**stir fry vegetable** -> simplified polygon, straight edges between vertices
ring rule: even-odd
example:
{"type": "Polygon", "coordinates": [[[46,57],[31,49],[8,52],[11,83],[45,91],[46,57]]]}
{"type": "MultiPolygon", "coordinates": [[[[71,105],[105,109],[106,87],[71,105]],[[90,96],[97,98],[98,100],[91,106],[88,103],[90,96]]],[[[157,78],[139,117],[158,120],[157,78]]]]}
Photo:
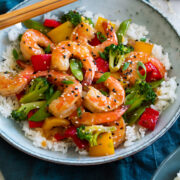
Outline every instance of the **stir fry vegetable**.
{"type": "Polygon", "coordinates": [[[21,105],[19,109],[15,110],[12,111],[12,114],[11,114],[14,119],[18,121],[26,120],[27,118],[28,113],[32,110],[34,109],[41,108],[45,103],[45,101],[40,101],[38,102],[34,102],[23,104],[21,105]]]}
{"type": "Polygon", "coordinates": [[[48,32],[47,34],[51,39],[54,43],[58,43],[62,41],[67,40],[69,39],[72,32],[74,28],[73,24],[69,21],[68,21],[64,23],[48,32]]]}
{"type": "Polygon", "coordinates": [[[94,125],[92,126],[82,126],[78,128],[77,129],[77,134],[79,138],[83,140],[87,140],[90,144],[90,146],[96,146],[98,144],[97,141],[98,136],[102,133],[107,132],[112,132],[116,130],[116,127],[112,126],[111,127],[107,127],[100,125],[94,125]]]}
{"type": "Polygon", "coordinates": [[[80,81],[84,80],[83,79],[82,65],[81,62],[75,59],[71,59],[70,64],[70,68],[73,75],[80,81]]]}
{"type": "Polygon", "coordinates": [[[79,12],[73,11],[72,10],[62,16],[61,18],[61,22],[63,23],[69,21],[75,26],[76,26],[82,22],[82,21],[86,23],[88,23],[94,26],[94,24],[91,18],[86,17],[82,16],[79,12]]]}
{"type": "Polygon", "coordinates": [[[61,25],[61,23],[55,20],[51,19],[45,19],[45,20],[43,25],[47,27],[54,28],[59,27],[57,26],[61,25]]]}
{"type": "Polygon", "coordinates": [[[104,133],[99,136],[97,140],[97,145],[95,146],[89,147],[89,155],[92,156],[105,156],[114,154],[115,150],[114,152],[114,147],[113,143],[112,134],[108,132],[109,133],[104,133]]]}
{"type": "Polygon", "coordinates": [[[81,16],[78,12],[74,11],[70,10],[72,11],[70,11],[62,16],[61,18],[61,22],[63,23],[69,21],[75,26],[77,26],[80,22],[81,24],[81,16]]]}
{"type": "Polygon", "coordinates": [[[146,109],[142,115],[138,123],[140,125],[152,131],[153,131],[159,118],[159,112],[151,108],[146,108],[146,109]]]}
{"type": "Polygon", "coordinates": [[[116,45],[113,44],[105,48],[105,50],[102,54],[101,52],[101,58],[102,56],[106,59],[110,58],[109,59],[109,68],[111,72],[117,72],[119,70],[125,59],[125,56],[124,55],[132,51],[134,49],[130,46],[126,46],[122,44],[116,45]]]}
{"type": "Polygon", "coordinates": [[[100,83],[104,82],[109,78],[110,74],[110,72],[107,72],[103,74],[96,82],[97,84],[100,83]]]}
{"type": "Polygon", "coordinates": [[[25,103],[32,102],[40,100],[45,99],[46,92],[50,86],[47,80],[45,79],[47,78],[39,77],[31,81],[30,85],[26,92],[26,93],[20,100],[21,103],[25,103]]]}
{"type": "Polygon", "coordinates": [[[126,120],[129,124],[133,124],[144,111],[143,112],[143,108],[139,109],[137,109],[141,107],[141,106],[145,107],[151,105],[149,104],[154,104],[156,97],[156,95],[152,88],[147,82],[143,81],[137,81],[135,85],[131,88],[127,89],[126,92],[127,95],[125,101],[125,105],[130,105],[129,109],[126,112],[124,116],[126,120]],[[128,118],[131,116],[132,116],[132,118],[128,118]],[[136,117],[133,117],[134,116],[136,117]]]}
{"type": "MultiPolygon", "coordinates": [[[[50,69],[51,61],[51,54],[41,54],[39,55],[34,55],[31,57],[31,61],[34,69],[36,73],[38,71],[43,71],[48,70],[50,69]]],[[[46,51],[50,52],[49,51],[48,48],[46,51]]]]}
{"type": "Polygon", "coordinates": [[[138,52],[142,52],[146,53],[150,55],[152,53],[153,45],[153,44],[148,43],[140,41],[136,41],[134,47],[134,51],[138,52]]]}
{"type": "Polygon", "coordinates": [[[56,91],[51,97],[50,99],[46,101],[46,102],[33,116],[28,120],[33,121],[39,122],[37,121],[42,121],[48,117],[51,116],[50,113],[47,112],[47,107],[51,102],[59,97],[61,93],[59,92],[61,91],[56,91]]]}
{"type": "Polygon", "coordinates": [[[128,29],[131,22],[131,19],[129,19],[124,21],[120,24],[120,25],[116,33],[117,34],[118,42],[121,43],[123,42],[124,35],[125,35],[128,29]]]}
{"type": "Polygon", "coordinates": [[[51,29],[47,27],[46,27],[42,24],[39,22],[32,20],[27,20],[22,23],[24,24],[26,28],[30,29],[34,29],[39,31],[43,33],[43,34],[47,34],[51,29]]]}

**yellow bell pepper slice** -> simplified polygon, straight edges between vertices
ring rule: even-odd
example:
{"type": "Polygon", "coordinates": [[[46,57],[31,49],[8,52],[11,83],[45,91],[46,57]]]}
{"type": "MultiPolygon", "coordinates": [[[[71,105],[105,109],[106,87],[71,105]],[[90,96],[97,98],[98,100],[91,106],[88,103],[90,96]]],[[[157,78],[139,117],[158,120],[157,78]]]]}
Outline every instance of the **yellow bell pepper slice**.
{"type": "Polygon", "coordinates": [[[51,134],[52,134],[51,132],[52,130],[57,128],[58,127],[66,127],[70,125],[70,122],[68,120],[60,118],[54,117],[48,117],[50,118],[46,118],[42,127],[43,132],[46,137],[47,137],[51,134]]]}
{"type": "Polygon", "coordinates": [[[114,154],[115,150],[114,152],[114,147],[113,143],[112,134],[110,133],[104,133],[100,135],[99,136],[97,140],[98,145],[90,147],[89,148],[89,155],[92,156],[105,156],[114,154]]]}
{"type": "Polygon", "coordinates": [[[105,20],[106,23],[108,20],[114,29],[116,25],[109,21],[109,20],[102,17],[99,17],[96,23],[95,28],[95,29],[103,34],[105,34],[104,28],[103,28],[102,24],[105,20]]]}
{"type": "Polygon", "coordinates": [[[148,43],[140,41],[136,41],[134,47],[134,51],[138,52],[142,52],[146,53],[150,55],[152,53],[153,45],[153,44],[148,43]]]}
{"type": "Polygon", "coordinates": [[[69,39],[74,28],[73,24],[70,22],[68,21],[55,28],[46,34],[51,38],[51,39],[54,43],[58,43],[62,41],[67,40],[69,39]]]}

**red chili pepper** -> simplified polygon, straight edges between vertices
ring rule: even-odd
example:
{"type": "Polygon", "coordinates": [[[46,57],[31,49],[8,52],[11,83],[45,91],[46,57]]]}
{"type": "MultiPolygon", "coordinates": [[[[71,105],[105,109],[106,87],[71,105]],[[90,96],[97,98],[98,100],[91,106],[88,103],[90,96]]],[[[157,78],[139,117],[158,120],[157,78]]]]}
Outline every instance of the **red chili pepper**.
{"type": "Polygon", "coordinates": [[[69,138],[69,137],[73,139],[74,143],[81,149],[85,149],[86,148],[88,144],[87,142],[82,140],[78,138],[77,134],[77,130],[76,127],[72,126],[73,127],[69,127],[65,132],[64,135],[58,134],[60,133],[55,134],[54,138],[55,137],[57,141],[67,138],[69,138]]]}
{"type": "Polygon", "coordinates": [[[95,60],[98,71],[103,72],[108,72],[109,70],[109,63],[100,57],[95,60]]]}
{"type": "MultiPolygon", "coordinates": [[[[161,74],[157,68],[150,62],[149,62],[145,64],[146,70],[146,81],[149,82],[159,80],[163,78],[161,74]]],[[[143,76],[145,72],[144,69],[141,69],[140,71],[143,76]]]]}
{"type": "Polygon", "coordinates": [[[100,41],[98,38],[96,33],[95,36],[89,43],[89,44],[93,46],[96,46],[102,43],[100,41]]]}
{"type": "Polygon", "coordinates": [[[45,19],[44,24],[44,26],[52,28],[55,28],[59,26],[60,24],[61,26],[61,23],[55,20],[51,19],[45,19]]]}
{"type": "Polygon", "coordinates": [[[151,108],[146,108],[146,109],[142,115],[138,123],[140,125],[148,129],[153,131],[156,125],[157,121],[159,118],[159,112],[151,108]]]}
{"type": "Polygon", "coordinates": [[[34,55],[31,57],[31,61],[34,69],[36,71],[43,71],[48,70],[50,69],[51,59],[51,54],[41,54],[39,55],[34,55]]]}
{"type": "MultiPolygon", "coordinates": [[[[33,121],[28,121],[30,129],[31,128],[35,128],[42,127],[42,126],[44,122],[44,121],[37,122],[33,121]]],[[[35,110],[31,110],[28,114],[27,116],[28,118],[29,120],[31,116],[36,112],[37,112],[38,109],[33,109],[35,110]]]]}

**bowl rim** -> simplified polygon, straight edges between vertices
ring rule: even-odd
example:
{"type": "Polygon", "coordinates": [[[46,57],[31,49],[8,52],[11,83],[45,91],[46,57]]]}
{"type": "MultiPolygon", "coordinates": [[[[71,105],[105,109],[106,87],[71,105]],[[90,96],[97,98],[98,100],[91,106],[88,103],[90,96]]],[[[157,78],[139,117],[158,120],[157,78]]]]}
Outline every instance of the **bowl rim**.
{"type": "MultiPolygon", "coordinates": [[[[141,151],[151,145],[168,131],[176,121],[180,115],[180,106],[179,106],[175,114],[169,123],[160,133],[156,135],[151,139],[145,143],[144,144],[144,145],[138,148],[134,151],[130,151],[129,153],[125,155],[120,155],[124,157],[119,157],[119,155],[117,154],[110,156],[106,156],[101,158],[95,159],[84,160],[80,161],[68,160],[61,158],[63,159],[57,159],[50,156],[35,152],[29,149],[28,149],[19,143],[16,142],[10,137],[5,133],[0,131],[0,138],[1,136],[4,140],[17,149],[29,155],[37,158],[43,160],[54,163],[68,165],[83,166],[96,165],[103,164],[116,161],[130,156],[136,154],[136,153],[141,151]]],[[[155,7],[154,7],[148,2],[144,0],[137,0],[149,7],[155,11],[164,19],[165,19],[178,37],[180,40],[180,35],[175,28],[167,18],[155,7]]],[[[10,10],[8,12],[12,11],[25,4],[30,0],[25,0],[18,4],[10,10]]]]}
{"type": "Polygon", "coordinates": [[[161,163],[158,168],[155,172],[152,178],[152,180],[156,180],[158,176],[162,170],[162,169],[166,164],[167,163],[175,156],[176,156],[177,152],[178,153],[180,154],[180,146],[177,148],[166,157],[161,163]]]}

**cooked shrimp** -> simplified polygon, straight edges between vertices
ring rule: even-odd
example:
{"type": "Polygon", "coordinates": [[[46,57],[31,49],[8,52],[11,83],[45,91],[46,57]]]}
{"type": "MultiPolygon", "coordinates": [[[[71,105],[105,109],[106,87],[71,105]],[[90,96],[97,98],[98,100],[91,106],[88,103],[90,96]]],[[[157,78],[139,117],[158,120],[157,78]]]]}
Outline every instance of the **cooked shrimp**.
{"type": "Polygon", "coordinates": [[[102,124],[115,121],[119,119],[126,111],[128,108],[128,106],[122,106],[117,109],[113,111],[110,112],[96,113],[85,112],[85,111],[81,106],[81,110],[82,114],[79,118],[77,115],[77,112],[75,112],[69,117],[73,124],[73,125],[77,126],[84,125],[93,125],[102,124]]]}
{"type": "MultiPolygon", "coordinates": [[[[104,86],[106,86],[109,90],[109,96],[107,96],[103,95],[100,91],[91,86],[88,88],[90,89],[87,93],[84,99],[84,106],[89,110],[92,112],[104,112],[111,111],[117,108],[122,104],[124,103],[125,97],[125,92],[120,82],[111,76],[104,82],[104,86]]],[[[102,73],[98,73],[98,71],[95,75],[95,80],[99,79],[102,75],[102,73]]]]}
{"type": "Polygon", "coordinates": [[[125,139],[125,135],[126,131],[125,133],[126,129],[125,131],[126,126],[123,118],[122,117],[118,120],[107,124],[109,125],[107,126],[115,126],[117,130],[112,133],[113,141],[114,143],[114,147],[117,148],[125,139]]]}
{"type": "Polygon", "coordinates": [[[44,50],[40,47],[48,47],[46,46],[50,45],[52,51],[54,49],[54,45],[50,39],[40,32],[36,30],[32,29],[28,29],[23,35],[20,44],[20,48],[23,55],[26,60],[30,60],[32,55],[44,54],[44,50]]]}
{"type": "Polygon", "coordinates": [[[55,116],[59,118],[65,118],[72,114],[77,108],[78,107],[76,103],[81,98],[82,90],[82,86],[74,77],[69,75],[65,73],[58,72],[53,70],[49,71],[45,71],[39,72],[33,75],[34,79],[36,77],[43,76],[47,76],[49,81],[50,81],[57,86],[60,86],[65,87],[63,92],[61,96],[57,99],[53,100],[49,106],[48,110],[55,116]],[[70,81],[74,84],[70,84],[68,85],[63,84],[63,81],[70,81]]]}
{"type": "Polygon", "coordinates": [[[73,41],[75,41],[84,45],[87,46],[91,53],[92,53],[93,57],[97,57],[99,56],[99,52],[103,52],[106,47],[112,44],[113,44],[117,45],[118,43],[117,37],[115,31],[111,25],[107,22],[103,22],[103,27],[107,36],[107,40],[102,43],[99,45],[95,46],[91,46],[89,43],[95,36],[96,30],[91,26],[83,22],[84,23],[79,24],[74,30],[71,35],[71,38],[69,38],[73,41]]]}
{"type": "Polygon", "coordinates": [[[86,71],[85,74],[84,83],[87,83],[87,85],[91,84],[96,70],[96,66],[95,66],[93,58],[90,53],[87,47],[81,45],[75,42],[69,41],[64,41],[60,43],[59,43],[53,51],[52,56],[51,67],[52,69],[56,69],[62,71],[67,71],[69,68],[69,59],[72,57],[76,57],[82,61],[83,67],[86,71]]]}
{"type": "Polygon", "coordinates": [[[0,75],[0,94],[4,96],[9,96],[18,94],[25,89],[25,88],[28,84],[31,79],[31,75],[32,75],[34,71],[32,67],[31,66],[23,65],[26,68],[23,71],[18,74],[14,76],[11,74],[4,73],[4,76],[2,72],[0,75]]]}
{"type": "Polygon", "coordinates": [[[145,64],[149,62],[151,62],[159,71],[162,77],[164,77],[166,71],[164,66],[161,61],[154,57],[142,52],[132,52],[126,57],[125,62],[129,62],[130,64],[126,71],[123,71],[123,73],[121,73],[122,77],[128,82],[133,85],[135,82],[139,77],[137,71],[137,65],[139,61],[145,64]]]}

